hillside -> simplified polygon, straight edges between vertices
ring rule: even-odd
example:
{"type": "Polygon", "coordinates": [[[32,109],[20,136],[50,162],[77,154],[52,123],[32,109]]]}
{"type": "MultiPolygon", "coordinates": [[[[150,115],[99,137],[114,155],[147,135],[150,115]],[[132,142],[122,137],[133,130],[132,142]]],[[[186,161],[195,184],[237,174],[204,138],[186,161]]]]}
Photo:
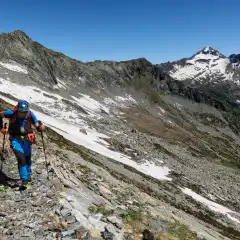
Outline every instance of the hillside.
{"type": "Polygon", "coordinates": [[[31,239],[52,239],[61,233],[64,239],[80,239],[80,231],[101,239],[150,239],[143,236],[149,231],[160,239],[240,239],[239,170],[240,172],[239,101],[237,66],[237,55],[227,58],[212,48],[202,50],[191,58],[169,63],[154,65],[145,59],[139,59],[119,62],[99,61],[84,63],[48,49],[32,40],[22,31],[0,35],[0,89],[1,109],[9,108],[16,104],[17,99],[24,98],[30,101],[33,111],[47,126],[46,139],[51,181],[46,181],[46,173],[40,137],[35,147],[34,164],[34,181],[33,188],[25,194],[20,193],[10,180],[18,177],[13,152],[4,158],[8,159],[4,166],[2,184],[9,187],[2,187],[0,198],[9,204],[0,205],[2,239],[15,239],[19,236],[31,239]],[[236,68],[233,74],[222,70],[223,61],[226,70],[235,64],[236,68]],[[22,222],[16,220],[24,217],[22,222]],[[218,80],[216,84],[213,76],[218,80]]]}

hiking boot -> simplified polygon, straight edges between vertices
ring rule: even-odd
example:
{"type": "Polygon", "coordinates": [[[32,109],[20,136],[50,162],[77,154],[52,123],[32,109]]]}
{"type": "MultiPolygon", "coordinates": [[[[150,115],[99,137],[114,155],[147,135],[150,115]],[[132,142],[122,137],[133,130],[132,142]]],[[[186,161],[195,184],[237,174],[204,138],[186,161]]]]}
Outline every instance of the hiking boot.
{"type": "Polygon", "coordinates": [[[26,186],[28,184],[28,180],[23,180],[22,182],[22,186],[26,186]]]}
{"type": "Polygon", "coordinates": [[[22,191],[23,190],[30,189],[31,185],[29,181],[27,180],[23,180],[22,183],[22,185],[21,185],[19,190],[22,191]]]}

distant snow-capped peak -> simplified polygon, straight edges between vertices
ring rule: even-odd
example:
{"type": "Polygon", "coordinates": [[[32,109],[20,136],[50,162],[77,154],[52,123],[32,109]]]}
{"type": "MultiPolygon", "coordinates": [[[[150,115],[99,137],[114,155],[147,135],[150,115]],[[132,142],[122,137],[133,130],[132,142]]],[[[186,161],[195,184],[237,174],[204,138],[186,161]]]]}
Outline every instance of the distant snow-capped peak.
{"type": "Polygon", "coordinates": [[[205,47],[192,56],[191,58],[185,59],[184,63],[182,62],[174,62],[172,70],[168,73],[171,77],[177,80],[192,80],[194,84],[194,82],[205,82],[206,78],[208,81],[219,82],[218,78],[222,81],[231,80],[234,73],[234,71],[227,68],[230,63],[229,59],[217,50],[211,47],[205,47]]]}
{"type": "Polygon", "coordinates": [[[190,60],[200,61],[203,60],[203,61],[206,60],[216,60],[222,58],[222,59],[226,59],[226,57],[221,53],[217,50],[211,47],[205,47],[205,48],[200,51],[199,51],[190,58],[190,60]]]}
{"type": "Polygon", "coordinates": [[[218,56],[224,58],[226,58],[224,55],[217,50],[211,47],[206,47],[200,51],[202,52],[202,53],[207,55],[211,55],[218,56]]]}

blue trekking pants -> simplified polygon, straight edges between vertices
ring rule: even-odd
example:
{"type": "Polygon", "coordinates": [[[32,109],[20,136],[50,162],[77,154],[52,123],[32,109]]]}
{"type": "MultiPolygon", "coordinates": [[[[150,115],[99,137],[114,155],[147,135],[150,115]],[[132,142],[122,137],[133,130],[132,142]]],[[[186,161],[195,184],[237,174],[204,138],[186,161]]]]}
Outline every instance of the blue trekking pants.
{"type": "Polygon", "coordinates": [[[11,148],[12,148],[18,161],[18,168],[20,177],[22,181],[24,181],[29,180],[29,176],[30,176],[32,172],[31,171],[32,164],[31,159],[32,148],[31,144],[27,139],[23,139],[23,140],[10,137],[11,148]]]}

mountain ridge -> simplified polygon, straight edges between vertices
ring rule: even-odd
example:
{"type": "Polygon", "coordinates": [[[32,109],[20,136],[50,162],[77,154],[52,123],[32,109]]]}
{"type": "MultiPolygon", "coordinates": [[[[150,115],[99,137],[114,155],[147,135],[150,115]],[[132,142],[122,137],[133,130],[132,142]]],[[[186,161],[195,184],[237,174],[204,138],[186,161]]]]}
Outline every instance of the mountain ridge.
{"type": "MultiPolygon", "coordinates": [[[[59,52],[53,51],[36,42],[32,41],[23,31],[18,30],[10,33],[0,35],[0,58],[4,61],[12,60],[29,68],[29,78],[34,81],[51,88],[58,84],[58,79],[63,79],[71,85],[80,85],[84,84],[96,88],[102,88],[110,86],[119,85],[123,87],[127,85],[135,85],[136,79],[145,82],[144,84],[150,86],[154,91],[167,92],[184,96],[198,102],[200,97],[193,97],[193,95],[206,95],[203,99],[213,99],[210,101],[204,101],[209,103],[214,102],[224,110],[235,105],[238,107],[238,101],[240,98],[240,79],[239,75],[240,71],[238,67],[236,67],[236,63],[232,64],[228,59],[217,50],[211,47],[206,47],[196,53],[189,58],[184,58],[177,61],[158,64],[153,64],[144,58],[121,61],[104,61],[98,60],[85,63],[67,56],[59,52]],[[212,93],[213,91],[222,93],[220,94],[212,93]],[[82,79],[80,84],[79,79],[82,79]]],[[[236,62],[239,55],[230,55],[232,60],[236,62]]]]}
{"type": "Polygon", "coordinates": [[[184,57],[180,59],[176,60],[163,62],[155,64],[150,61],[144,57],[135,58],[123,60],[115,61],[117,60],[106,60],[108,59],[96,60],[88,61],[84,62],[79,59],[76,59],[67,55],[62,53],[61,50],[51,50],[48,48],[44,46],[37,41],[31,39],[28,34],[21,30],[15,30],[11,32],[4,32],[0,33],[0,35],[5,35],[18,37],[21,39],[25,38],[32,41],[32,42],[37,43],[43,47],[53,52],[58,53],[62,55],[75,61],[78,61],[82,63],[89,63],[98,61],[107,62],[126,62],[135,60],[144,59],[154,65],[165,64],[170,62],[174,62],[179,61],[183,59],[187,59],[192,57],[200,52],[203,52],[204,50],[207,52],[208,52],[210,48],[210,52],[216,52],[220,54],[222,56],[226,58],[228,58],[233,55],[240,55],[240,54],[236,53],[233,53],[229,55],[229,57],[226,56],[220,52],[221,51],[211,46],[206,46],[204,47],[200,50],[196,50],[196,52],[192,54],[192,55],[188,57],[184,57]]]}

